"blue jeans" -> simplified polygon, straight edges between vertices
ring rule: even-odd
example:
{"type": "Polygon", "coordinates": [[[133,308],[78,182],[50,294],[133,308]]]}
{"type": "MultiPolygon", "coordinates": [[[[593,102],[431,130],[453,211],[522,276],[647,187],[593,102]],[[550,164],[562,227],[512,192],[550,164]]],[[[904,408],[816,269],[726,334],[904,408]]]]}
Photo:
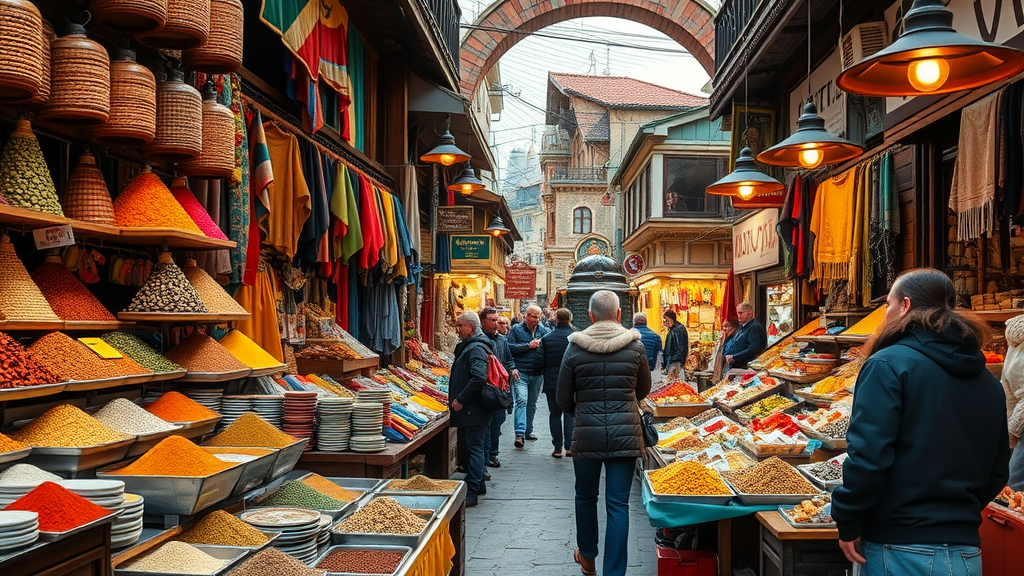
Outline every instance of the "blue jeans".
{"type": "Polygon", "coordinates": [[[487,431],[485,444],[488,448],[489,452],[489,456],[494,456],[498,454],[499,450],[499,441],[501,433],[501,428],[507,418],[507,413],[503,410],[492,413],[492,419],[487,431]]]}
{"type": "Polygon", "coordinates": [[[885,545],[862,541],[860,545],[861,553],[867,561],[861,571],[861,576],[981,576],[982,572],[981,550],[977,547],[956,545],[885,545]]]}
{"type": "Polygon", "coordinates": [[[541,373],[540,375],[533,375],[528,377],[528,392],[526,412],[526,426],[525,430],[527,436],[534,434],[534,421],[538,402],[543,386],[544,377],[541,373]]]}
{"type": "Polygon", "coordinates": [[[557,449],[563,447],[567,450],[571,450],[571,445],[574,427],[574,421],[572,416],[563,413],[556,400],[556,395],[554,390],[545,391],[549,412],[549,426],[552,437],[552,444],[557,449]]]}
{"type": "Polygon", "coordinates": [[[636,458],[581,459],[574,456],[573,461],[575,476],[575,509],[577,532],[577,544],[583,557],[593,559],[597,557],[599,540],[597,508],[602,465],[605,469],[605,500],[607,519],[602,576],[621,576],[626,575],[629,525],[629,497],[635,472],[636,458]]]}
{"type": "Polygon", "coordinates": [[[467,474],[465,479],[469,493],[477,495],[483,481],[485,458],[487,452],[486,441],[487,426],[462,427],[466,444],[466,452],[468,460],[466,464],[467,474]]]}
{"type": "MultiPolygon", "coordinates": [[[[533,376],[520,372],[520,377],[513,383],[514,399],[514,431],[516,436],[525,436],[528,426],[528,411],[530,392],[533,388],[532,382],[536,379],[540,386],[542,384],[543,376],[533,376]]],[[[536,404],[536,398],[534,398],[534,412],[536,404]]]]}

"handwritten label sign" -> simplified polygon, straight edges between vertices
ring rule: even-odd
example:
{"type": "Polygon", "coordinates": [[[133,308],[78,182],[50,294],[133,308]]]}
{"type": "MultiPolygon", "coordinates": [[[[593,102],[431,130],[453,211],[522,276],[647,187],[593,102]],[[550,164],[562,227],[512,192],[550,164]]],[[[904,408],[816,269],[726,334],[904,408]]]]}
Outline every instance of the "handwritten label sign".
{"type": "Polygon", "coordinates": [[[33,230],[33,236],[37,250],[44,250],[71,245],[75,243],[74,233],[70,225],[61,225],[50,227],[37,229],[33,230]]]}
{"type": "Polygon", "coordinates": [[[777,265],[780,259],[778,234],[776,228],[779,210],[775,209],[766,209],[743,221],[733,225],[733,269],[737,274],[766,268],[777,265]]]}
{"type": "Polygon", "coordinates": [[[506,267],[505,276],[505,297],[509,299],[531,299],[535,298],[537,272],[535,267],[520,264],[506,267]]]}
{"type": "Polygon", "coordinates": [[[491,237],[486,235],[480,236],[453,236],[451,240],[451,256],[452,260],[490,260],[490,247],[491,237]]]}
{"type": "Polygon", "coordinates": [[[436,233],[469,233],[473,232],[473,207],[469,206],[441,206],[437,208],[436,233]]]}

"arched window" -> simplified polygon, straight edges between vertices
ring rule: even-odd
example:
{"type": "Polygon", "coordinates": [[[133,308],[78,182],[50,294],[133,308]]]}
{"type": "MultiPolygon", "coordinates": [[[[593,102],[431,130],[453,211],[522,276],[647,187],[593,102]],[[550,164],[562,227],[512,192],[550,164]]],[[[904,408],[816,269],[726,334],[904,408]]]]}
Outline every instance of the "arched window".
{"type": "Polygon", "coordinates": [[[573,230],[574,234],[589,234],[592,230],[592,214],[590,209],[586,207],[581,207],[574,209],[573,224],[573,230]]]}

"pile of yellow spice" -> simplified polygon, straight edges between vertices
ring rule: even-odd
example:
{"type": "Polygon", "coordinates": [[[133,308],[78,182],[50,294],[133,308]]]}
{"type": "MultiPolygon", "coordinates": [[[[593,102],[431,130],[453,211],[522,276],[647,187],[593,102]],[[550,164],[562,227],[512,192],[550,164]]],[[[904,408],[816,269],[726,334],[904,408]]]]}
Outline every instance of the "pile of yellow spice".
{"type": "Polygon", "coordinates": [[[653,491],[657,494],[685,495],[694,496],[726,496],[732,494],[718,473],[693,460],[675,462],[663,468],[648,472],[653,491]]]}

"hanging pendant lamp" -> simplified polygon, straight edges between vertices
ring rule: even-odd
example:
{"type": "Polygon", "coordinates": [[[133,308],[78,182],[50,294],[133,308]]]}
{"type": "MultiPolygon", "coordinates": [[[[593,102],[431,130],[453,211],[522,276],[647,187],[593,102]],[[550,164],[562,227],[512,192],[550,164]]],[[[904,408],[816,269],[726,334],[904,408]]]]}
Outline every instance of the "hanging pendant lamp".
{"type": "Polygon", "coordinates": [[[462,173],[447,186],[448,190],[455,192],[459,192],[465,195],[471,195],[472,193],[486,188],[485,184],[477,177],[468,160],[462,173]]]}
{"type": "Polygon", "coordinates": [[[445,166],[451,166],[457,163],[467,162],[470,160],[470,156],[455,145],[455,140],[449,130],[450,118],[446,123],[445,130],[438,144],[428,152],[420,157],[421,161],[433,163],[439,163],[445,166]]]}
{"type": "Polygon", "coordinates": [[[892,44],[842,72],[837,79],[838,88],[848,92],[868,96],[890,97],[948,93],[978,87],[1012,77],[1024,70],[1024,52],[1014,48],[971,38],[957,33],[952,26],[953,14],[941,0],[915,0],[904,18],[904,32],[892,44]]]}
{"type": "Polygon", "coordinates": [[[756,196],[776,192],[785,188],[784,184],[772,177],[760,171],[757,166],[752,151],[749,147],[744,147],[735,162],[735,166],[732,172],[706,188],[706,193],[716,195],[738,197],[743,200],[749,200],[756,196]]]}
{"type": "Polygon", "coordinates": [[[504,224],[501,216],[496,216],[490,223],[485,230],[487,232],[496,237],[499,237],[510,232],[510,231],[504,224]]]}

